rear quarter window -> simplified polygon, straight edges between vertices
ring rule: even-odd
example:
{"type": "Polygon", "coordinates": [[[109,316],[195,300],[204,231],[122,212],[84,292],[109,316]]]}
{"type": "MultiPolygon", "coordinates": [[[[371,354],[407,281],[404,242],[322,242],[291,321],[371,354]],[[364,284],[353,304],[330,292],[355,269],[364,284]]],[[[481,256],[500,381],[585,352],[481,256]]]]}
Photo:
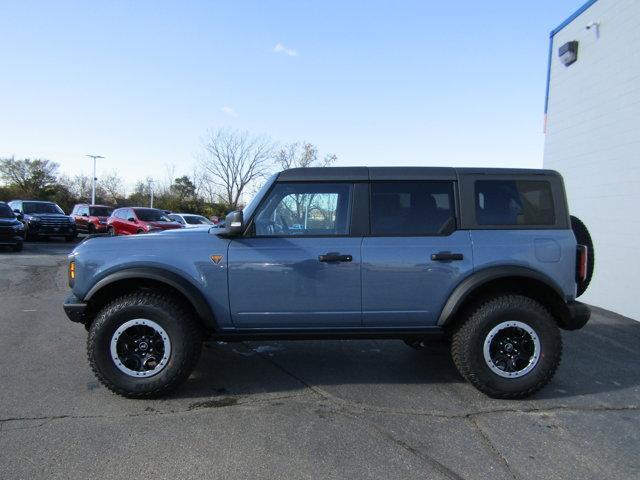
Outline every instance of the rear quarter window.
{"type": "Polygon", "coordinates": [[[478,225],[523,226],[539,226],[552,225],[556,223],[554,202],[551,185],[548,181],[538,180],[477,180],[475,184],[475,207],[476,221],[478,225]]]}

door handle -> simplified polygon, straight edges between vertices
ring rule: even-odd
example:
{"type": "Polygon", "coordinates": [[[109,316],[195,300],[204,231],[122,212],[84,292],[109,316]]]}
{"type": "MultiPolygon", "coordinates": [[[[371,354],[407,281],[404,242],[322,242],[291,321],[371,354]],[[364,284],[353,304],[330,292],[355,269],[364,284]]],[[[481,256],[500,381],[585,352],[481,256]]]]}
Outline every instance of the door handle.
{"type": "Polygon", "coordinates": [[[439,252],[431,255],[431,260],[436,261],[456,261],[463,260],[464,257],[462,253],[443,252],[439,252]]]}
{"type": "Polygon", "coordinates": [[[321,262],[352,262],[352,255],[343,255],[336,252],[330,252],[323,255],[319,255],[317,259],[321,262]]]}

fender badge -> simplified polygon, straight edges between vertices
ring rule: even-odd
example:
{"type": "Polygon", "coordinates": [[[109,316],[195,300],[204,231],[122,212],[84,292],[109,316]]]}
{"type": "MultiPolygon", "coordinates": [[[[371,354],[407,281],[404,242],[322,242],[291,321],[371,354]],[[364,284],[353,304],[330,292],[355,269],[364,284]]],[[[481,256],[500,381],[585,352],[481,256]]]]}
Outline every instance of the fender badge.
{"type": "Polygon", "coordinates": [[[223,258],[223,255],[211,255],[210,257],[214,264],[218,265],[223,258]]]}

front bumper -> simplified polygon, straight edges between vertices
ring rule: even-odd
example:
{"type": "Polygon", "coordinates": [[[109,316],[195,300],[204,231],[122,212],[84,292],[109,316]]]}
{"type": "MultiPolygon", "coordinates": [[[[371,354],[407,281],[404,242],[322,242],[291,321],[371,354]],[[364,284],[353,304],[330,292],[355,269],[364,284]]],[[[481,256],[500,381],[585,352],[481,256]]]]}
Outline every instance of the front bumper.
{"type": "Polygon", "coordinates": [[[19,244],[23,242],[23,238],[22,235],[18,234],[14,234],[10,235],[6,234],[1,234],[0,237],[0,245],[15,245],[19,244]]]}
{"type": "Polygon", "coordinates": [[[65,301],[63,305],[64,310],[67,316],[71,321],[79,323],[85,323],[86,319],[85,313],[87,308],[87,304],[82,302],[74,295],[70,295],[65,301]]]}
{"type": "Polygon", "coordinates": [[[68,236],[77,234],[77,229],[74,224],[61,226],[49,226],[34,224],[29,224],[29,232],[41,236],[68,236]]]}
{"type": "Polygon", "coordinates": [[[560,326],[566,330],[575,330],[580,329],[585,326],[589,319],[591,314],[591,311],[589,306],[583,303],[577,301],[573,301],[566,304],[567,309],[567,313],[562,320],[560,326]]]}

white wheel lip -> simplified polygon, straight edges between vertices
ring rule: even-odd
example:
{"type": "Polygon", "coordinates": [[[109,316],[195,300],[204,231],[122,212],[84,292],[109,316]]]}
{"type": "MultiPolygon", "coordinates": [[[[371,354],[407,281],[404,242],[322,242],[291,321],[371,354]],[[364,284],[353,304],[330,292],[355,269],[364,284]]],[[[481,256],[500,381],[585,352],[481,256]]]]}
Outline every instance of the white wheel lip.
{"type": "Polygon", "coordinates": [[[485,338],[483,349],[483,354],[485,362],[492,372],[503,378],[519,378],[527,374],[533,370],[539,361],[541,354],[541,347],[539,337],[533,328],[528,324],[518,321],[506,321],[500,323],[491,329],[485,338]],[[492,361],[490,353],[490,346],[493,339],[497,333],[506,328],[512,327],[520,328],[525,331],[531,338],[534,344],[534,353],[527,366],[523,369],[516,372],[506,372],[498,368],[492,361]]]}
{"type": "Polygon", "coordinates": [[[157,374],[164,369],[170,359],[171,351],[171,342],[169,337],[165,330],[157,323],[151,319],[136,318],[123,323],[114,333],[111,338],[110,347],[111,356],[115,366],[122,372],[131,377],[136,378],[147,378],[157,374]],[[142,325],[147,326],[153,329],[160,335],[163,340],[164,348],[164,355],[158,364],[154,369],[142,372],[135,371],[130,369],[123,364],[120,359],[117,352],[117,342],[122,333],[131,327],[138,325],[142,325]]]}

